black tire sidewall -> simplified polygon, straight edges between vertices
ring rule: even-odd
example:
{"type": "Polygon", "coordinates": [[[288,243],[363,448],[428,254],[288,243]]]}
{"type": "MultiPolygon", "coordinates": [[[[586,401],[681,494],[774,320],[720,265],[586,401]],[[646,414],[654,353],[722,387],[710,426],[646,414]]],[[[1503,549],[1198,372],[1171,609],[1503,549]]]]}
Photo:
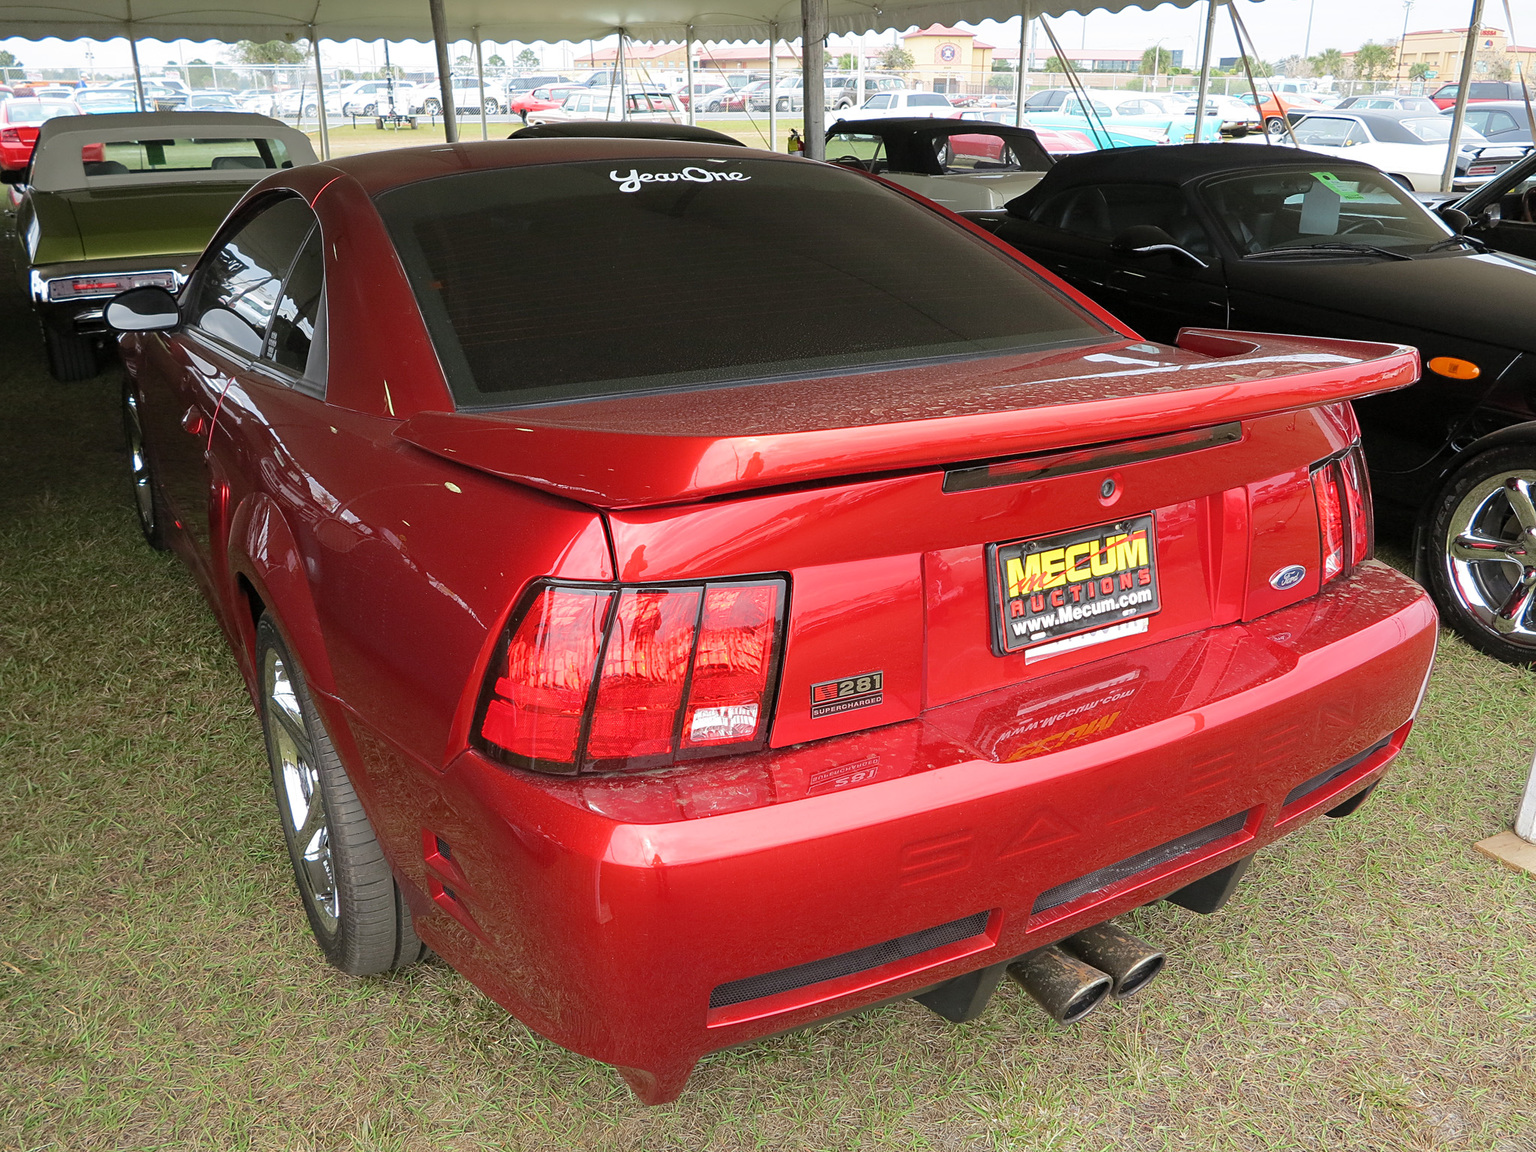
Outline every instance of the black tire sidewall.
{"type": "Polygon", "coordinates": [[[350,975],[374,975],[414,961],[423,953],[386,860],[309,692],[306,678],[272,617],[265,613],[256,625],[256,669],[261,688],[261,722],[284,841],[297,888],[316,941],[330,963],[350,975]],[[301,709],[325,810],[338,897],[338,923],[334,930],[327,926],[300,884],[297,848],[281,796],[284,783],[270,728],[277,722],[267,713],[264,685],[266,653],[274,648],[285,666],[301,709]]]}
{"type": "Polygon", "coordinates": [[[1482,624],[1464,605],[1446,570],[1444,543],[1453,513],[1465,494],[1491,476],[1518,471],[1536,471],[1536,443],[1503,445],[1478,454],[1458,467],[1434,499],[1423,546],[1428,589],[1439,611],[1442,624],[1450,628],[1475,648],[1503,662],[1522,666],[1536,662],[1536,648],[1527,648],[1507,641],[1482,624]]]}

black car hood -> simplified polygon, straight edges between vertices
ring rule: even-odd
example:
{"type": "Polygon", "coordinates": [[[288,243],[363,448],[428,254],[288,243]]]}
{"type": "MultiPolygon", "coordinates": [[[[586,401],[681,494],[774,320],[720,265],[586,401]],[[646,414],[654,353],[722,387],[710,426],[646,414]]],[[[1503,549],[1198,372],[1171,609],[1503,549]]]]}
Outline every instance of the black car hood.
{"type": "Polygon", "coordinates": [[[1410,261],[1387,259],[1237,259],[1225,264],[1230,289],[1307,304],[1313,307],[1528,352],[1536,352],[1536,261],[1498,253],[1468,254],[1420,257],[1410,261]]]}

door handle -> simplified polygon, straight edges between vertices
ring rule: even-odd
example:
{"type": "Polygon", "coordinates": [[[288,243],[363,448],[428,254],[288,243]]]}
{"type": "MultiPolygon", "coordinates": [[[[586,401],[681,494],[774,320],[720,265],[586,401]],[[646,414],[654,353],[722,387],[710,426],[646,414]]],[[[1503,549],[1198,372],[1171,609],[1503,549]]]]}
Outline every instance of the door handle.
{"type": "Polygon", "coordinates": [[[200,435],[207,429],[207,423],[201,411],[195,405],[189,407],[182,417],[181,424],[184,430],[194,436],[200,435]]]}

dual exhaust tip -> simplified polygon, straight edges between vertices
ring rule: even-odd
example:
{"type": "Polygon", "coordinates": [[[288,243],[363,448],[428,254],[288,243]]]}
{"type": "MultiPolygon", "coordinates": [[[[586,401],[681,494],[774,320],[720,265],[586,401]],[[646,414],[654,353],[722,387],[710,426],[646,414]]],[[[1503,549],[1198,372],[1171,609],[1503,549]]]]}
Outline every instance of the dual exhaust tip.
{"type": "Polygon", "coordinates": [[[1058,943],[1035,951],[1009,964],[1006,972],[1057,1022],[1070,1024],[1082,1019],[1107,997],[1125,998],[1148,986],[1166,964],[1164,954],[1109,921],[1081,932],[1058,943]]]}

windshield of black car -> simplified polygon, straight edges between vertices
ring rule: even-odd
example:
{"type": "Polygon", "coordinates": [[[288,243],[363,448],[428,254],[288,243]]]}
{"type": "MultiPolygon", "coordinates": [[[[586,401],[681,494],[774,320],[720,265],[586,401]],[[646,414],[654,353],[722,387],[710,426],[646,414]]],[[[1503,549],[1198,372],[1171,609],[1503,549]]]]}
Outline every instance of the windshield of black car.
{"type": "Polygon", "coordinates": [[[873,369],[909,361],[1008,353],[1105,339],[1107,330],[1005,253],[935,212],[856,173],[789,160],[660,157],[637,160],[553,164],[459,174],[387,190],[376,201],[405,269],[459,406],[496,406],[759,378],[873,369]]]}
{"type": "Polygon", "coordinates": [[[1244,255],[1324,244],[1360,244],[1414,255],[1453,234],[1389,177],[1371,170],[1336,167],[1330,170],[1266,170],[1210,181],[1200,193],[1238,251],[1244,255]]]}

